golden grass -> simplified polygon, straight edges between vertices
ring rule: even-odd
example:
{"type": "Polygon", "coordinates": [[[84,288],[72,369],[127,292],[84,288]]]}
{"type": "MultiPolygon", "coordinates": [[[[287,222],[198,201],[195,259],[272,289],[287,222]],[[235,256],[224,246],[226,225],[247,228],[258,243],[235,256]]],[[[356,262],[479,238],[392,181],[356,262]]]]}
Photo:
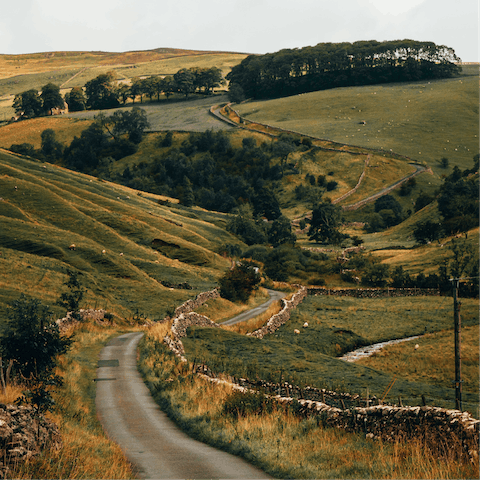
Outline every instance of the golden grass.
{"type": "Polygon", "coordinates": [[[252,319],[229,326],[223,326],[226,330],[238,333],[242,335],[252,332],[260,328],[265,325],[272,316],[280,312],[282,308],[281,301],[277,301],[272,303],[264,313],[253,318],[252,319]]]}
{"type": "Polygon", "coordinates": [[[41,148],[41,133],[46,129],[52,128],[55,132],[57,141],[67,146],[73,140],[74,136],[80,136],[82,131],[88,127],[93,121],[91,120],[80,120],[68,118],[54,117],[41,117],[7,125],[1,128],[0,147],[8,149],[13,144],[31,143],[36,148],[41,148]]]}
{"type": "MultiPolygon", "coordinates": [[[[452,329],[427,335],[412,341],[388,346],[368,358],[360,359],[357,363],[382,371],[394,374],[399,373],[405,379],[444,386],[448,388],[452,388],[452,381],[455,377],[454,346],[454,334],[452,329]],[[420,345],[416,351],[412,350],[415,344],[420,345]]],[[[479,392],[479,326],[462,327],[461,338],[462,346],[461,350],[463,391],[479,392]]]]}
{"type": "Polygon", "coordinates": [[[142,353],[141,363],[146,377],[151,383],[157,385],[156,397],[190,433],[215,446],[243,456],[276,478],[384,478],[388,479],[405,478],[437,479],[442,478],[477,478],[479,465],[467,465],[450,458],[436,459],[421,442],[413,440],[406,443],[392,443],[369,440],[363,436],[323,427],[321,421],[315,417],[302,419],[279,407],[273,409],[272,413],[248,414],[237,418],[223,413],[223,404],[232,391],[229,385],[218,385],[192,374],[188,364],[179,364],[165,349],[154,347],[155,337],[164,334],[164,326],[156,326],[150,329],[141,347],[142,353]],[[165,389],[158,390],[162,379],[166,380],[165,389]]]}

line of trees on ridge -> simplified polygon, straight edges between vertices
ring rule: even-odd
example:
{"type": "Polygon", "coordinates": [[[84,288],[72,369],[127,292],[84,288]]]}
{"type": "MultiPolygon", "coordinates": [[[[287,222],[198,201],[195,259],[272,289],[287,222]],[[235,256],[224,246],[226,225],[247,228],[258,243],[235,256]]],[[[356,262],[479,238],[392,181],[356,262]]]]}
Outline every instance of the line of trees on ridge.
{"type": "Polygon", "coordinates": [[[173,75],[133,79],[131,85],[118,83],[116,75],[113,71],[101,74],[89,81],[82,87],[74,87],[63,98],[60,92],[60,87],[52,83],[47,84],[41,88],[40,93],[35,89],[31,89],[16,95],[13,105],[18,118],[31,118],[51,114],[53,109],[76,111],[114,108],[126,103],[130,100],[134,103],[139,96],[141,103],[146,95],[151,101],[155,96],[158,101],[163,94],[167,99],[174,94],[184,95],[186,99],[190,94],[199,93],[208,95],[213,93],[214,88],[218,88],[226,83],[219,68],[215,67],[209,68],[194,67],[181,69],[173,75]]]}
{"type": "Polygon", "coordinates": [[[265,98],[280,97],[331,88],[382,83],[452,77],[460,72],[459,59],[452,48],[434,43],[411,40],[403,40],[379,42],[374,40],[349,43],[324,43],[299,49],[284,49],[280,51],[263,55],[250,55],[233,68],[226,78],[230,83],[231,100],[237,102],[243,98],[265,98]]]}

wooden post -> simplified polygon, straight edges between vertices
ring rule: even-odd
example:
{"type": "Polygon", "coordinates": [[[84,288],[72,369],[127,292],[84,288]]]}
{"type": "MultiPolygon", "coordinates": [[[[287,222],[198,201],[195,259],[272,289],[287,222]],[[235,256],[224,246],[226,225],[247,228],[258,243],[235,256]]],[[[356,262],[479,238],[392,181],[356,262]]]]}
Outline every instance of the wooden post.
{"type": "Polygon", "coordinates": [[[461,329],[460,306],[461,304],[458,300],[458,295],[459,279],[452,279],[453,287],[454,311],[454,331],[455,353],[455,399],[456,409],[462,411],[462,391],[461,368],[461,329]]]}

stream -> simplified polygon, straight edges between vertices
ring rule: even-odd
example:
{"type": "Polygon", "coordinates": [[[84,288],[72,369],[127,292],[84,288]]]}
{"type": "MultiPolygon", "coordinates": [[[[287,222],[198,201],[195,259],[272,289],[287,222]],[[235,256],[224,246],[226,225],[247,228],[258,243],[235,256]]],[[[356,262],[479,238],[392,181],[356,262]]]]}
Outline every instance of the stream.
{"type": "Polygon", "coordinates": [[[340,359],[349,362],[354,362],[362,358],[366,358],[379,351],[386,346],[400,343],[416,339],[421,336],[413,336],[410,337],[382,342],[366,346],[360,348],[352,351],[339,358],[340,359]]]}

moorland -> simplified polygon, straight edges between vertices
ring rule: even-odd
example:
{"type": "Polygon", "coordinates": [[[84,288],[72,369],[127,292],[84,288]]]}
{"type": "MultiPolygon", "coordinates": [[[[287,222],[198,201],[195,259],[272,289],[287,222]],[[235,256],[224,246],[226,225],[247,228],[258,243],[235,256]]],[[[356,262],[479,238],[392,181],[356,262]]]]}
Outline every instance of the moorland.
{"type": "MultiPolygon", "coordinates": [[[[111,325],[105,326],[88,319],[75,328],[73,348],[59,358],[56,368],[65,381],[52,395],[59,407],[49,415],[60,424],[65,446],[17,467],[19,476],[130,478],[134,474],[118,448],[104,436],[94,412],[96,354],[110,337],[129,330],[146,330],[140,366],[161,406],[193,435],[252,459],[274,475],[335,478],[468,478],[479,469],[447,457],[441,461],[424,453],[422,443],[407,445],[369,441],[360,435],[334,432],[314,420],[300,420],[276,410],[237,419],[222,416],[224,405],[231,401],[231,391],[211,392],[211,386],[194,379],[160,343],[169,324],[154,323],[171,315],[178,305],[216,286],[237,260],[259,268],[264,282],[245,303],[218,297],[198,310],[219,323],[266,300],[265,286],[293,292],[293,284],[339,288],[436,288],[442,296],[370,299],[308,296],[276,335],[259,341],[245,335],[245,328],[191,329],[184,342],[189,362],[203,362],[219,373],[293,383],[381,397],[394,377],[398,378],[386,401],[420,406],[421,402],[454,408],[453,307],[451,277],[469,277],[461,284],[464,393],[464,409],[478,417],[478,195],[472,199],[472,188],[478,193],[478,66],[464,66],[462,73],[450,78],[337,88],[232,106],[242,118],[242,128],[234,128],[208,115],[209,107],[229,102],[223,85],[213,92],[132,97],[116,108],[33,118],[0,126],[0,262],[1,266],[0,313],[3,329],[20,294],[26,294],[51,307],[53,318],[61,318],[66,312],[57,300],[68,288],[68,276],[75,272],[84,292],[79,307],[106,310],[111,325]],[[423,335],[413,359],[409,341],[355,364],[347,364],[337,357],[358,346],[413,335],[423,335]],[[137,138],[115,122],[136,105],[147,122],[137,138]],[[284,446],[295,444],[305,469],[289,462],[290,449],[284,446]],[[377,191],[404,180],[381,200],[368,201],[377,191]],[[101,140],[92,156],[84,150],[95,132],[101,140]],[[318,219],[327,216],[332,225],[329,231],[318,219]],[[360,209],[341,208],[366,200],[360,209]],[[173,378],[162,394],[155,386],[163,384],[173,378]],[[254,124],[269,124],[268,135],[254,124]],[[372,449],[381,453],[372,464],[372,449]]],[[[172,76],[181,69],[217,67],[224,76],[247,56],[242,53],[161,50],[120,54],[100,52],[64,52],[0,57],[0,120],[12,117],[14,97],[31,88],[39,90],[48,82],[58,83],[62,95],[112,71],[112,83],[131,85],[150,76],[172,76]]],[[[4,402],[13,401],[24,387],[12,384],[4,393],[4,402]]]]}

